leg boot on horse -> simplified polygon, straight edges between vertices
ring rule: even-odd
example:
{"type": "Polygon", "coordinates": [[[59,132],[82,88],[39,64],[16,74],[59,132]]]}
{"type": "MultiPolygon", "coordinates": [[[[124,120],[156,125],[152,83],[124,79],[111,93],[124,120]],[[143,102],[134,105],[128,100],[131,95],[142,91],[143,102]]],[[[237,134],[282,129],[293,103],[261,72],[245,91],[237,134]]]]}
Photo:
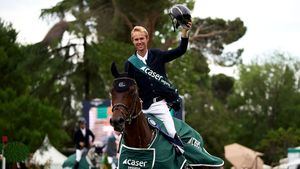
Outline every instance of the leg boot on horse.
{"type": "Polygon", "coordinates": [[[79,162],[77,160],[74,165],[74,169],[79,169],[79,162]]]}

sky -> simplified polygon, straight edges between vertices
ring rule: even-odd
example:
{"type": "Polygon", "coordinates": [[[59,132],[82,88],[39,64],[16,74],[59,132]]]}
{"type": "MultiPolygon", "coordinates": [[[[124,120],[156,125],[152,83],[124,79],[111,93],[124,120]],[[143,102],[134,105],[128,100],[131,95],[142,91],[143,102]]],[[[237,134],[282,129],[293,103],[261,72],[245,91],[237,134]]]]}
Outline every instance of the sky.
{"type": "MultiPolygon", "coordinates": [[[[246,34],[239,40],[225,47],[225,51],[235,51],[240,48],[245,48],[242,57],[244,63],[249,63],[256,58],[271,54],[276,50],[283,52],[295,57],[300,58],[300,48],[299,44],[300,36],[300,14],[299,10],[300,4],[300,0],[196,0],[195,7],[192,13],[192,17],[197,17],[204,18],[208,17],[215,18],[221,18],[225,20],[232,20],[238,17],[242,20],[247,28],[246,34]]],[[[11,22],[18,33],[18,42],[25,44],[37,43],[43,39],[49,29],[55,24],[56,20],[50,18],[42,20],[39,16],[42,8],[49,8],[61,0],[0,0],[0,18],[7,22],[11,22]]],[[[233,69],[223,69],[216,67],[210,67],[213,68],[215,73],[223,72],[232,73],[233,69]]]]}
{"type": "Polygon", "coordinates": [[[253,59],[262,55],[272,54],[276,50],[278,50],[300,58],[300,49],[299,45],[300,33],[300,20],[299,18],[300,14],[299,10],[300,4],[300,0],[196,0],[195,9],[193,12],[193,16],[197,16],[201,18],[211,17],[212,18],[221,18],[227,20],[232,20],[238,17],[242,20],[247,28],[246,34],[240,39],[232,44],[226,46],[225,50],[231,51],[240,48],[244,48],[243,59],[244,63],[248,63],[253,59]]]}

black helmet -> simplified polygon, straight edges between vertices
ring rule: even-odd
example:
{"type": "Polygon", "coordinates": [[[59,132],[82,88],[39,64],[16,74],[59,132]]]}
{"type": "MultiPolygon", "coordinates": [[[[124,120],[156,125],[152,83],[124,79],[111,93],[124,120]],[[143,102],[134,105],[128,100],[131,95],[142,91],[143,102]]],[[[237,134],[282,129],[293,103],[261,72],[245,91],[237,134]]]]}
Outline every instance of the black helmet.
{"type": "Polygon", "coordinates": [[[80,117],[78,120],[78,123],[81,124],[86,124],[86,121],[84,117],[80,117]]]}
{"type": "Polygon", "coordinates": [[[185,6],[181,4],[179,4],[172,6],[170,9],[169,14],[172,20],[172,24],[173,24],[174,31],[180,26],[185,27],[183,28],[189,29],[189,27],[187,25],[188,22],[191,22],[191,13],[189,9],[185,6]]]}

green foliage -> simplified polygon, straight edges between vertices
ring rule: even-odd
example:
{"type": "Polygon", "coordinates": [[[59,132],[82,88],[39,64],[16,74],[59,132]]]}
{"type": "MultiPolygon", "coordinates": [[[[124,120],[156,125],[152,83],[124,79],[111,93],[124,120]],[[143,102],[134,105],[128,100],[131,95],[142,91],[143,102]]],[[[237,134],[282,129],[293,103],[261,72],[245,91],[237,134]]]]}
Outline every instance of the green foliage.
{"type": "MultiPolygon", "coordinates": [[[[12,142],[7,144],[4,146],[4,155],[7,161],[7,163],[12,163],[19,162],[23,161],[27,159],[29,154],[29,150],[27,146],[22,143],[16,142],[12,142]]],[[[3,145],[1,145],[1,151],[3,145]]]]}
{"type": "Polygon", "coordinates": [[[17,34],[10,24],[5,24],[0,18],[0,76],[1,78],[0,89],[13,86],[15,90],[19,93],[27,92],[26,91],[26,86],[22,85],[27,81],[26,75],[20,73],[19,69],[19,63],[22,62],[24,55],[20,49],[19,44],[16,43],[16,40],[17,34]]]}
{"type": "Polygon", "coordinates": [[[211,89],[211,79],[208,74],[209,70],[208,65],[204,56],[200,53],[195,50],[191,49],[183,56],[170,63],[168,66],[168,73],[169,79],[178,87],[180,95],[183,95],[185,100],[186,122],[199,132],[202,136],[204,140],[206,149],[211,153],[219,156],[223,156],[223,146],[230,141],[229,129],[228,125],[230,122],[230,118],[229,114],[223,104],[218,100],[214,98],[213,93],[211,89]]]}
{"type": "MultiPolygon", "coordinates": [[[[30,95],[30,89],[32,89],[31,82],[34,80],[35,76],[31,76],[37,73],[34,71],[32,72],[24,67],[26,60],[30,58],[30,54],[21,46],[15,42],[16,38],[16,34],[12,27],[5,25],[0,21],[0,35],[1,33],[0,53],[1,85],[0,94],[0,135],[8,135],[9,140],[19,142],[27,145],[31,152],[32,151],[39,147],[44,137],[47,133],[53,137],[53,141],[56,145],[60,145],[68,139],[67,135],[62,128],[62,121],[60,111],[51,106],[47,102],[30,95]]],[[[43,77],[42,73],[37,75],[43,77]]],[[[31,70],[34,70],[33,66],[31,70]]]]}
{"type": "Polygon", "coordinates": [[[198,39],[200,43],[197,45],[205,45],[209,44],[208,48],[212,54],[221,54],[222,52],[221,53],[222,48],[219,48],[224,44],[229,44],[234,42],[241,38],[246,32],[246,28],[243,23],[243,21],[239,18],[234,19],[236,20],[230,21],[226,21],[220,18],[213,19],[211,18],[199,19],[201,18],[195,18],[193,22],[194,22],[194,26],[193,29],[197,29],[199,25],[200,26],[204,27],[198,31],[200,31],[197,35],[202,35],[200,34],[201,32],[203,36],[198,39]],[[218,36],[210,36],[210,38],[206,38],[209,37],[207,34],[213,34],[218,36]],[[208,37],[203,37],[205,35],[208,37]]]}
{"type": "Polygon", "coordinates": [[[230,52],[223,54],[224,46],[239,40],[246,32],[246,28],[243,22],[239,17],[234,20],[230,21],[226,21],[222,19],[218,18],[215,19],[209,18],[202,19],[198,18],[194,18],[191,39],[192,44],[195,49],[205,54],[209,54],[207,57],[212,59],[218,64],[222,66],[232,66],[236,64],[241,63],[240,57],[244,49],[239,49],[235,52],[230,52]]]}
{"type": "Polygon", "coordinates": [[[202,88],[185,99],[186,106],[185,109],[187,113],[186,118],[186,122],[190,125],[202,135],[205,144],[205,148],[207,149],[209,153],[217,155],[221,157],[224,155],[223,150],[223,146],[231,142],[233,137],[230,134],[229,128],[231,123],[231,117],[229,113],[226,109],[223,104],[222,104],[212,96],[211,92],[202,88]]]}
{"type": "MultiPolygon", "coordinates": [[[[104,42],[106,43],[93,44],[90,51],[91,55],[96,59],[92,59],[94,64],[97,68],[97,72],[99,76],[103,79],[103,88],[101,89],[102,95],[100,96],[107,98],[109,97],[109,92],[111,88],[113,77],[111,73],[110,69],[112,62],[117,62],[115,63],[119,66],[118,67],[119,72],[124,72],[124,64],[128,57],[132,55],[134,51],[133,46],[130,44],[124,43],[109,39],[108,39],[104,42]]],[[[97,84],[95,84],[95,87],[100,86],[97,84]]]]}
{"type": "Polygon", "coordinates": [[[62,128],[62,120],[59,111],[54,108],[42,103],[37,99],[26,95],[18,96],[16,94],[12,89],[7,89],[5,90],[0,90],[0,113],[1,119],[0,128],[6,131],[1,131],[0,135],[8,135],[9,140],[18,141],[23,143],[27,145],[31,151],[33,151],[40,146],[46,134],[48,134],[55,146],[61,146],[61,144],[69,139],[65,133],[62,128]]]}
{"type": "Polygon", "coordinates": [[[268,164],[278,165],[279,160],[286,157],[288,148],[295,147],[299,146],[300,140],[300,129],[298,128],[290,128],[286,129],[282,128],[278,128],[277,130],[270,130],[260,142],[258,146],[257,146],[260,151],[264,152],[264,156],[263,157],[264,161],[268,164]]]}
{"type": "MultiPolygon", "coordinates": [[[[263,150],[270,154],[267,150],[264,139],[271,139],[264,137],[271,134],[274,133],[269,130],[276,130],[280,128],[286,129],[291,128],[300,128],[299,113],[300,113],[299,102],[300,97],[298,81],[296,78],[296,74],[299,70],[299,62],[290,59],[279,53],[275,53],[270,61],[262,64],[258,64],[244,65],[240,66],[240,78],[236,81],[234,94],[228,98],[228,108],[233,112],[235,123],[232,127],[231,132],[235,134],[235,140],[239,140],[239,143],[252,147],[256,147],[261,146],[263,150]]],[[[269,162],[273,162],[283,156],[283,153],[279,151],[286,151],[284,147],[278,147],[278,151],[274,149],[274,156],[270,157],[266,157],[269,162]]],[[[290,135],[285,137],[285,139],[290,139],[294,136],[290,135]]],[[[283,134],[282,129],[277,131],[277,134],[283,134]]],[[[289,131],[284,134],[291,134],[291,132],[289,131]]],[[[275,144],[269,144],[273,146],[275,144]]]]}
{"type": "Polygon", "coordinates": [[[215,97],[219,99],[223,102],[225,103],[227,98],[231,93],[233,89],[234,81],[234,79],[223,74],[220,74],[212,76],[212,89],[215,97]]]}
{"type": "Polygon", "coordinates": [[[200,53],[194,50],[189,50],[185,55],[179,58],[168,64],[167,70],[169,78],[172,82],[172,83],[176,85],[179,90],[179,93],[183,95],[184,93],[188,94],[192,93],[198,89],[198,87],[208,87],[209,79],[209,75],[208,77],[209,70],[208,65],[204,56],[200,53]]]}

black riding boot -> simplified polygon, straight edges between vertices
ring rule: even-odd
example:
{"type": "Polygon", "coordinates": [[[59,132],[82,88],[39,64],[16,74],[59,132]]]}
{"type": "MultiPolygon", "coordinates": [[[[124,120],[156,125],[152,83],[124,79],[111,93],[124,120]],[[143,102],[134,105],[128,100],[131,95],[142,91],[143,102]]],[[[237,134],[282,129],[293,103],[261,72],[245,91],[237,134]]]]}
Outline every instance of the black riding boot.
{"type": "Polygon", "coordinates": [[[74,169],[79,169],[79,163],[80,162],[76,161],[75,160],[74,169]]]}

